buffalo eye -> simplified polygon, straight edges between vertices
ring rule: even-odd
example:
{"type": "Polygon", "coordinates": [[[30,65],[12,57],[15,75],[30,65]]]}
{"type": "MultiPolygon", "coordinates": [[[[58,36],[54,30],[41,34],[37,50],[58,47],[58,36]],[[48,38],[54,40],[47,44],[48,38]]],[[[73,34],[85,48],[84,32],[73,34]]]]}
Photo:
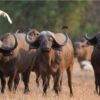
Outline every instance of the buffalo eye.
{"type": "Polygon", "coordinates": [[[37,32],[36,34],[35,32],[35,36],[38,36],[37,32]]]}
{"type": "Polygon", "coordinates": [[[50,35],[48,39],[49,41],[53,41],[52,37],[50,35]]]}
{"type": "Polygon", "coordinates": [[[82,48],[86,47],[84,46],[86,45],[82,45],[82,48]]]}

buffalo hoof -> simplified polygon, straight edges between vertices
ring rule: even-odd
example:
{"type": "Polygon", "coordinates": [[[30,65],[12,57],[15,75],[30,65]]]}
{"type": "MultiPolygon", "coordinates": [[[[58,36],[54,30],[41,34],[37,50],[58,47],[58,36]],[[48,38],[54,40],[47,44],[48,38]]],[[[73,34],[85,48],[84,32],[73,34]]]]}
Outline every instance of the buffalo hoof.
{"type": "Polygon", "coordinates": [[[14,89],[17,90],[18,85],[14,85],[14,89]]]}
{"type": "Polygon", "coordinates": [[[4,94],[4,90],[1,90],[1,93],[4,94]]]}
{"type": "Polygon", "coordinates": [[[8,85],[8,88],[11,93],[12,89],[11,85],[8,85]]]}
{"type": "Polygon", "coordinates": [[[10,87],[9,89],[10,93],[12,90],[10,87]]]}
{"type": "Polygon", "coordinates": [[[59,92],[57,87],[54,87],[54,90],[57,95],[59,95],[59,92]]]}
{"type": "Polygon", "coordinates": [[[30,90],[29,89],[25,89],[24,92],[26,94],[30,92],[30,90]]]}
{"type": "Polygon", "coordinates": [[[96,94],[100,96],[100,91],[99,93],[96,89],[94,92],[94,94],[96,94]]]}
{"type": "Polygon", "coordinates": [[[100,96],[100,92],[96,93],[100,96]]]}
{"type": "Polygon", "coordinates": [[[98,92],[99,91],[94,91],[94,94],[100,95],[98,92]]]}
{"type": "Polygon", "coordinates": [[[43,89],[43,95],[46,95],[47,91],[47,88],[45,86],[43,89]]]}
{"type": "Polygon", "coordinates": [[[39,83],[35,83],[37,84],[37,87],[39,87],[39,83]]]}
{"type": "Polygon", "coordinates": [[[94,90],[94,94],[97,94],[97,92],[98,91],[94,90]]]}
{"type": "Polygon", "coordinates": [[[43,96],[46,96],[47,94],[48,93],[44,93],[43,91],[43,96]]]}
{"type": "Polygon", "coordinates": [[[62,88],[59,88],[59,92],[62,92],[62,88]]]}
{"type": "Polygon", "coordinates": [[[70,97],[73,97],[73,93],[72,94],[71,92],[70,97]]]}
{"type": "Polygon", "coordinates": [[[39,82],[40,81],[36,80],[37,87],[39,87],[39,82]]]}
{"type": "Polygon", "coordinates": [[[59,94],[58,90],[55,90],[55,92],[57,95],[58,97],[59,95],[59,94]]]}

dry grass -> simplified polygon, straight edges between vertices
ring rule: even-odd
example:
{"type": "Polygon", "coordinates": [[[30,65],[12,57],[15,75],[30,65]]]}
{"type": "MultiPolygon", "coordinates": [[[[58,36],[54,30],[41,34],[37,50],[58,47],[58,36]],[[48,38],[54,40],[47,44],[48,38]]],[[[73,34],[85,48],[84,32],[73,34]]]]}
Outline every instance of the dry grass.
{"type": "MultiPolygon", "coordinates": [[[[94,87],[94,81],[93,72],[85,71],[81,71],[77,62],[76,60],[75,63],[73,73],[73,89],[74,95],[71,99],[69,95],[69,90],[67,82],[66,73],[64,73],[63,84],[62,91],[59,95],[59,96],[56,95],[52,89],[52,87],[53,83],[51,79],[50,83],[50,87],[47,92],[47,96],[43,96],[42,93],[42,88],[41,84],[39,88],[36,86],[35,79],[35,75],[33,72],[30,79],[30,90],[31,92],[27,94],[24,94],[23,91],[24,86],[22,81],[21,80],[17,91],[15,92],[17,93],[10,93],[7,88],[7,85],[6,87],[5,94],[1,94],[0,92],[0,100],[100,100],[100,97],[96,94],[94,92],[95,88],[94,87]]],[[[41,83],[41,81],[40,79],[40,83],[41,83]]]]}

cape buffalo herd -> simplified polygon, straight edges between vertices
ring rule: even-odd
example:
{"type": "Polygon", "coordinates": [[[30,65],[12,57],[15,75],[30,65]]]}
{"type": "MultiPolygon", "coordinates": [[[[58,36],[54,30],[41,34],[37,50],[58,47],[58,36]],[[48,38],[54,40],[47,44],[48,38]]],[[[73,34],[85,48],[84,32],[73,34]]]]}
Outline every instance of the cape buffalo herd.
{"type": "MultiPolygon", "coordinates": [[[[39,87],[39,77],[42,79],[43,93],[44,94],[46,95],[49,84],[52,75],[53,79],[53,83],[54,82],[53,88],[56,94],[58,94],[62,90],[63,72],[66,71],[68,78],[68,84],[70,92],[70,96],[74,95],[73,94],[72,83],[72,73],[74,61],[74,51],[71,40],[70,40],[68,36],[65,32],[59,33],[55,33],[46,30],[39,32],[35,29],[30,29],[28,32],[24,33],[7,33],[1,36],[0,39],[0,68],[1,88],[1,92],[4,93],[6,82],[5,77],[9,77],[8,83],[8,87],[10,91],[12,91],[16,90],[19,83],[20,78],[19,74],[21,74],[23,82],[24,82],[25,89],[24,87],[24,93],[30,92],[29,91],[29,80],[31,71],[35,72],[36,76],[36,82],[39,87]]],[[[78,60],[81,61],[85,59],[90,60],[93,66],[94,73],[95,77],[95,83],[96,91],[100,96],[100,81],[99,76],[100,78],[99,58],[100,54],[99,55],[100,43],[100,32],[93,37],[91,38],[85,36],[85,42],[77,42],[76,45],[76,52],[78,60]],[[93,46],[88,46],[91,45],[93,46]],[[92,52],[87,52],[90,51],[92,52]]]]}
{"type": "Polygon", "coordinates": [[[43,82],[43,91],[45,95],[49,85],[50,77],[51,76],[52,76],[54,80],[54,84],[53,88],[56,94],[57,92],[57,94],[61,91],[62,83],[62,76],[64,71],[66,70],[68,77],[68,85],[70,90],[70,94],[71,96],[73,95],[72,86],[72,72],[74,60],[74,54],[73,47],[71,41],[67,35],[65,34],[67,33],[58,33],[54,34],[53,32],[47,31],[38,32],[38,31],[34,29],[27,31],[27,34],[21,33],[15,33],[17,34],[10,33],[6,33],[6,34],[1,36],[0,39],[0,73],[1,83],[2,89],[1,87],[1,92],[4,93],[5,86],[6,82],[5,78],[8,77],[9,77],[8,83],[8,87],[11,92],[13,88],[16,90],[20,79],[19,75],[21,72],[22,79],[24,83],[25,87],[24,92],[29,92],[29,85],[28,87],[30,72],[33,71],[35,72],[37,77],[36,78],[37,85],[39,85],[39,81],[38,79],[40,76],[43,82]],[[14,82],[14,87],[13,85],[14,82]]]}
{"type": "MultiPolygon", "coordinates": [[[[20,79],[20,75],[18,74],[21,74],[21,78],[24,84],[24,93],[26,93],[30,91],[29,86],[29,80],[31,72],[35,72],[36,76],[36,82],[38,87],[39,85],[39,78],[43,79],[42,80],[43,94],[46,95],[47,93],[47,89],[48,89],[51,77],[53,78],[53,89],[57,95],[61,92],[62,88],[63,77],[63,73],[66,72],[68,79],[68,84],[70,92],[70,96],[73,96],[72,79],[72,73],[74,62],[74,51],[72,43],[68,35],[68,34],[63,30],[69,28],[65,26],[61,29],[63,29],[62,33],[56,33],[46,30],[39,32],[35,29],[31,29],[28,31],[24,33],[17,33],[19,32],[11,33],[7,33],[0,36],[0,69],[1,89],[1,93],[4,93],[6,82],[6,77],[8,77],[8,87],[9,91],[14,91],[17,89],[20,79]]],[[[91,38],[86,35],[85,34],[85,39],[84,41],[76,42],[75,45],[76,56],[78,59],[81,68],[83,68],[81,64],[82,61],[85,60],[91,61],[91,63],[93,67],[95,79],[95,88],[98,95],[100,95],[100,60],[99,62],[100,56],[100,33],[98,33],[93,37],[91,38]]],[[[3,11],[0,10],[0,16],[3,16],[7,18],[10,24],[12,24],[12,20],[10,18],[8,14],[3,11]]]]}

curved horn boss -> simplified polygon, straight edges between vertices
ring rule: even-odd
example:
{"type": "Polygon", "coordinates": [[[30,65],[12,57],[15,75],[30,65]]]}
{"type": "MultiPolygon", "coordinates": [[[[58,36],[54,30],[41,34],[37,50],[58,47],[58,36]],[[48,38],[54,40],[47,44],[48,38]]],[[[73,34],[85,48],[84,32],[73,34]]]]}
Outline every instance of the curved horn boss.
{"type": "Polygon", "coordinates": [[[32,44],[35,40],[37,36],[38,38],[39,33],[36,29],[31,29],[30,31],[26,33],[25,40],[30,44],[32,44]]]}
{"type": "Polygon", "coordinates": [[[12,35],[14,38],[15,42],[13,46],[8,46],[6,45],[1,41],[2,44],[0,48],[0,52],[4,53],[8,53],[12,51],[16,48],[18,44],[16,36],[13,34],[12,35]]]}
{"type": "Polygon", "coordinates": [[[87,35],[86,33],[85,38],[88,42],[88,44],[93,44],[93,45],[97,43],[97,40],[96,35],[92,37],[87,36],[87,35]]]}

